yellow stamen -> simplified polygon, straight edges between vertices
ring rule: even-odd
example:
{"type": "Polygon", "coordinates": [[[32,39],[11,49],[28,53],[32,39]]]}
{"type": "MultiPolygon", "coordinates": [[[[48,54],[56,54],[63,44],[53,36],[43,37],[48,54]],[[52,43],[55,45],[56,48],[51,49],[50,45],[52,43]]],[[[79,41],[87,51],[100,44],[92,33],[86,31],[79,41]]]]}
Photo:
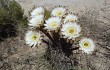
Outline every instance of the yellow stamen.
{"type": "Polygon", "coordinates": [[[70,29],[69,32],[70,33],[74,33],[74,29],[70,29]]]}
{"type": "Polygon", "coordinates": [[[69,19],[70,22],[74,22],[76,20],[72,19],[69,19]]]}
{"type": "Polygon", "coordinates": [[[37,38],[37,36],[36,35],[32,35],[32,39],[34,42],[37,38]]]}
{"type": "Polygon", "coordinates": [[[55,23],[51,23],[50,26],[55,27],[58,25],[55,23]]]}
{"type": "Polygon", "coordinates": [[[68,32],[69,34],[73,34],[77,31],[72,27],[69,27],[71,28],[68,28],[68,32]]]}
{"type": "Polygon", "coordinates": [[[55,13],[59,16],[62,16],[62,12],[57,12],[55,13]]]}
{"type": "Polygon", "coordinates": [[[86,48],[90,47],[90,43],[89,42],[85,42],[84,41],[83,46],[86,48]]]}

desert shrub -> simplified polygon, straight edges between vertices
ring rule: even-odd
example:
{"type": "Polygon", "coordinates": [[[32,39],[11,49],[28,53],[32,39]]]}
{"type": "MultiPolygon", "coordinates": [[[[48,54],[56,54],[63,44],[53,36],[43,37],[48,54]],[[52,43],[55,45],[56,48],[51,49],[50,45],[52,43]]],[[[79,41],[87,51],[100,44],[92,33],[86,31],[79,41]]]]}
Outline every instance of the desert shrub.
{"type": "Polygon", "coordinates": [[[20,4],[13,0],[0,0],[0,11],[1,9],[0,14],[0,25],[7,24],[11,24],[16,26],[17,25],[24,26],[22,27],[26,26],[26,19],[27,19],[24,15],[23,16],[24,12],[21,6],[20,5],[20,4]]]}
{"type": "Polygon", "coordinates": [[[5,38],[10,37],[16,36],[17,31],[23,28],[26,28],[27,26],[27,18],[28,17],[24,16],[24,11],[20,5],[19,3],[18,3],[14,0],[0,0],[0,40],[4,40],[5,38]]]}

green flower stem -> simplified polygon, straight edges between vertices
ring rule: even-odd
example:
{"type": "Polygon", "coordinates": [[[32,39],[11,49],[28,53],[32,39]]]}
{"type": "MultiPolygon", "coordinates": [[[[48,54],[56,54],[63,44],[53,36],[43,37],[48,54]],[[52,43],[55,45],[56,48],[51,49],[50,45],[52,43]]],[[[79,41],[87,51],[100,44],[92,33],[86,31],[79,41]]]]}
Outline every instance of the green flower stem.
{"type": "Polygon", "coordinates": [[[54,41],[52,37],[51,37],[49,33],[46,32],[48,31],[41,29],[43,28],[38,29],[45,34],[52,42],[53,44],[54,42],[54,41]]]}

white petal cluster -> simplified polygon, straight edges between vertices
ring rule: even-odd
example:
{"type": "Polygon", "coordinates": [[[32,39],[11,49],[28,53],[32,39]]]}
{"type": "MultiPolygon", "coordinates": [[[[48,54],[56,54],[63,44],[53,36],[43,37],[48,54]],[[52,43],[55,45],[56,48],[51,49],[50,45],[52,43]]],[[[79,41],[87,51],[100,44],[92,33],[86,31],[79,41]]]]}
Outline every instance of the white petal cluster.
{"type": "Polygon", "coordinates": [[[62,7],[57,7],[53,9],[51,15],[54,16],[63,17],[66,13],[66,8],[62,7]]]}
{"type": "Polygon", "coordinates": [[[31,12],[31,17],[36,17],[37,15],[44,14],[45,11],[43,7],[38,7],[31,12]]]}
{"type": "MultiPolygon", "coordinates": [[[[67,9],[64,7],[63,7],[59,6],[61,7],[56,7],[52,10],[51,15],[51,17],[46,20],[45,19],[44,17],[45,9],[42,7],[38,7],[31,12],[31,19],[29,21],[28,25],[32,27],[33,28],[35,28],[34,31],[28,31],[25,36],[26,45],[27,43],[30,47],[31,46],[35,47],[37,45],[38,47],[41,42],[42,37],[41,36],[40,29],[42,32],[43,33],[49,37],[51,41],[51,38],[53,43],[54,41],[55,40],[56,43],[56,39],[55,39],[54,40],[54,36],[52,36],[53,34],[51,33],[55,32],[59,34],[60,35],[61,35],[60,37],[62,37],[66,39],[67,41],[68,42],[69,42],[74,45],[73,40],[74,42],[76,38],[80,36],[81,29],[80,25],[75,22],[79,19],[78,18],[76,15],[70,13],[70,14],[68,13],[67,15],[67,9]],[[36,28],[39,29],[39,31],[35,31],[36,28]],[[50,33],[47,33],[48,32],[50,33]]],[[[79,42],[80,50],[81,50],[86,53],[88,54],[94,51],[95,49],[95,44],[92,39],[88,38],[82,38],[79,42]]],[[[60,39],[61,43],[63,41],[59,38],[58,41],[58,43],[60,39]]],[[[45,17],[48,17],[47,14],[45,17]]],[[[59,37],[56,37],[57,38],[59,37]]]]}
{"type": "Polygon", "coordinates": [[[95,44],[93,40],[89,38],[82,38],[79,43],[80,47],[81,50],[88,54],[92,52],[92,50],[93,52],[95,48],[95,44]]]}
{"type": "Polygon", "coordinates": [[[44,16],[45,15],[41,14],[36,16],[35,17],[30,20],[29,19],[29,24],[28,25],[36,28],[41,26],[42,24],[43,26],[44,20],[44,16]]]}
{"type": "Polygon", "coordinates": [[[75,38],[80,36],[80,34],[79,34],[81,31],[80,25],[79,25],[76,23],[68,22],[62,26],[61,32],[64,36],[64,38],[66,38],[74,40],[75,38]]]}
{"type": "Polygon", "coordinates": [[[64,23],[69,22],[74,22],[78,20],[78,17],[76,15],[72,14],[69,14],[65,17],[64,22],[64,23]]]}
{"type": "Polygon", "coordinates": [[[36,47],[35,46],[40,44],[41,42],[41,34],[37,32],[33,31],[28,31],[25,36],[26,45],[27,44],[30,46],[36,47]]]}
{"type": "MultiPolygon", "coordinates": [[[[41,27],[44,23],[44,13],[45,11],[43,7],[38,7],[31,12],[31,17],[32,17],[29,21],[28,25],[32,27],[33,28],[40,28],[40,25],[41,27]]],[[[35,47],[37,45],[38,46],[41,42],[41,38],[42,38],[40,33],[38,32],[32,31],[28,31],[26,34],[25,38],[26,44],[29,44],[27,45],[35,47]]]]}
{"type": "Polygon", "coordinates": [[[61,24],[61,18],[59,17],[53,17],[49,18],[47,21],[46,19],[46,24],[44,24],[46,30],[47,29],[49,31],[56,31],[60,28],[61,24]]]}

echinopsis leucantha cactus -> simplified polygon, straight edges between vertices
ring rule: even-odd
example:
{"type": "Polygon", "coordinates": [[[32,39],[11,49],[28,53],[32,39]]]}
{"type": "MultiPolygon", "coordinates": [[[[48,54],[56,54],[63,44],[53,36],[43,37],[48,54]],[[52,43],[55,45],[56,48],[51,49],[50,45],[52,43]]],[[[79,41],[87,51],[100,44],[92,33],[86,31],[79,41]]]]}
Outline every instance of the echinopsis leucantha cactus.
{"type": "MultiPolygon", "coordinates": [[[[27,44],[32,47],[38,46],[46,39],[43,37],[47,36],[50,40],[50,41],[48,41],[49,43],[51,40],[52,44],[56,47],[58,47],[62,46],[64,40],[65,40],[67,45],[69,43],[71,44],[70,47],[75,44],[74,43],[74,42],[76,38],[80,37],[81,33],[81,28],[79,24],[77,23],[78,19],[78,15],[77,17],[76,15],[71,13],[67,13],[68,9],[67,11],[66,7],[59,6],[54,8],[51,13],[51,17],[50,17],[47,19],[45,19],[46,15],[45,11],[47,10],[45,8],[40,6],[40,7],[35,8],[30,14],[31,14],[31,20],[30,18],[28,26],[29,25],[31,29],[32,30],[29,30],[26,34],[25,38],[26,44],[27,44]]],[[[71,48],[72,51],[72,49],[74,50],[78,50],[78,49],[83,51],[84,52],[88,54],[94,51],[95,47],[95,44],[93,40],[89,38],[84,37],[84,38],[81,39],[75,48],[71,48]]],[[[63,46],[62,48],[64,48],[63,46]]]]}

